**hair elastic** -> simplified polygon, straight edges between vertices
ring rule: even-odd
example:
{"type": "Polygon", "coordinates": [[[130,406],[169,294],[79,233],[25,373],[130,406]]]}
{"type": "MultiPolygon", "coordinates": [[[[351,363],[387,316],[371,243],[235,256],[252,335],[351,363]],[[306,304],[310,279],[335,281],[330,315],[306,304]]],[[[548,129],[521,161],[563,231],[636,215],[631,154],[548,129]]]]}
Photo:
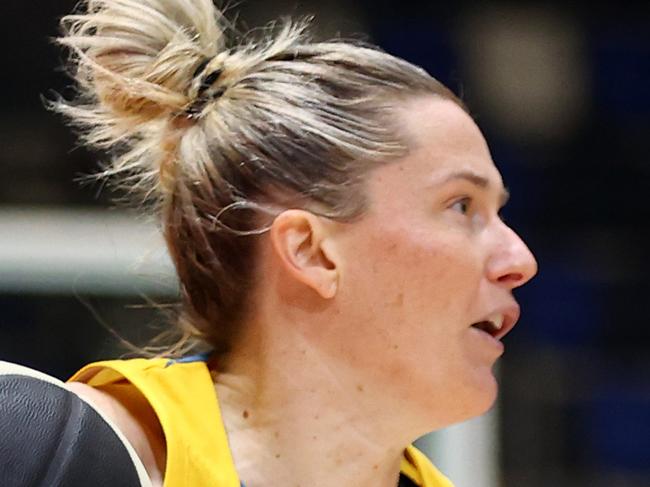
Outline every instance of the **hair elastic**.
{"type": "MultiPolygon", "coordinates": [[[[224,94],[226,89],[225,87],[221,87],[209,96],[205,96],[205,92],[216,83],[224,71],[221,67],[202,77],[195,100],[190,104],[185,113],[188,118],[197,118],[210,100],[216,100],[224,94]]],[[[206,68],[214,58],[205,58],[199,65],[194,72],[193,79],[195,79],[203,74],[206,68]]]]}

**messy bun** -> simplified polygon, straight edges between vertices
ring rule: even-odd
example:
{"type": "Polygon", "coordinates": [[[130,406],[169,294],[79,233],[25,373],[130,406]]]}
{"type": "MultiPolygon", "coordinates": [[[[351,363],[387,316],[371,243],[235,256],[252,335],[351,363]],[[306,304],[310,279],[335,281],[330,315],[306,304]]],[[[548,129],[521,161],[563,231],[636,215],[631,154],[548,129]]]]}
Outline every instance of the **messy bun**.
{"type": "Polygon", "coordinates": [[[120,182],[150,193],[162,180],[160,170],[169,152],[176,150],[169,144],[176,138],[168,126],[170,118],[190,104],[189,95],[193,72],[204,59],[213,57],[224,50],[224,28],[221,16],[210,0],[186,0],[168,1],[146,0],[87,0],[78,5],[75,13],[64,17],[61,22],[63,34],[56,42],[70,49],[69,65],[80,92],[75,104],[56,103],[55,108],[67,115],[73,123],[80,127],[84,142],[91,146],[112,151],[115,156],[110,167],[106,167],[106,174],[122,174],[126,179],[120,182]]]}
{"type": "Polygon", "coordinates": [[[255,241],[275,211],[297,205],[333,219],[349,220],[361,215],[366,205],[362,177],[374,167],[406,153],[407,147],[392,117],[393,107],[406,97],[428,94],[458,101],[451,92],[423,70],[373,47],[340,41],[312,42],[307,38],[305,22],[284,21],[254,38],[245,36],[237,42],[212,0],[87,0],[62,20],[64,34],[56,41],[70,50],[69,64],[80,94],[75,101],[57,101],[51,105],[79,128],[83,142],[112,154],[102,173],[123,186],[154,200],[181,286],[181,317],[188,338],[198,338],[223,351],[244,314],[256,264],[255,241]]]}

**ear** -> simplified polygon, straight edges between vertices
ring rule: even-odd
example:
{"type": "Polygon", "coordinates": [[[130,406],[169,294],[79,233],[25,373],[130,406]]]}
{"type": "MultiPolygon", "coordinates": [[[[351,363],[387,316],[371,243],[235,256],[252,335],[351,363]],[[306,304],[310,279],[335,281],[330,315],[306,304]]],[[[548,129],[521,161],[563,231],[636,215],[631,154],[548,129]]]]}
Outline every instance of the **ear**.
{"type": "Polygon", "coordinates": [[[337,293],[339,272],[337,268],[331,229],[321,218],[307,211],[292,209],[283,212],[275,218],[270,230],[270,237],[273,248],[286,270],[293,278],[316,291],[320,296],[326,299],[332,298],[337,293]]]}

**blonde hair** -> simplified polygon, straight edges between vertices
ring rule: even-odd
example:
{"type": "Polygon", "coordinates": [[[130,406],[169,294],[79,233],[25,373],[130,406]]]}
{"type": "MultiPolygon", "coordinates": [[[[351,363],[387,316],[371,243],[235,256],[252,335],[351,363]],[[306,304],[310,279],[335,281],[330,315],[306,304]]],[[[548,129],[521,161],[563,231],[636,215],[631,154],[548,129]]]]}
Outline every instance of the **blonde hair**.
{"type": "Polygon", "coordinates": [[[100,173],[155,204],[181,285],[181,317],[186,339],[204,341],[219,350],[225,349],[244,311],[255,273],[255,236],[265,231],[260,215],[273,214],[272,208],[300,205],[327,217],[348,221],[362,214],[367,201],[362,190],[363,176],[374,167],[405,154],[408,149],[392,119],[390,111],[406,97],[429,94],[451,99],[462,105],[451,92],[422,69],[371,46],[342,41],[312,42],[306,37],[307,21],[284,21],[256,36],[238,36],[210,0],[85,0],[72,15],[62,18],[63,34],[56,42],[70,49],[70,67],[80,93],[74,101],[53,101],[52,108],[66,115],[79,130],[83,143],[110,152],[111,160],[100,173]]]}

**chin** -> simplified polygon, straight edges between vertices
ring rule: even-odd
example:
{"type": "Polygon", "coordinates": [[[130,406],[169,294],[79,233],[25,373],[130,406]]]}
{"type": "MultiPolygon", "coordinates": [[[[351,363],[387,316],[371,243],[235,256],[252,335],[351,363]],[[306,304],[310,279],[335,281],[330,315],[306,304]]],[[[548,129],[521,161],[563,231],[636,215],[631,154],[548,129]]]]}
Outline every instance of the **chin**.
{"type": "Polygon", "coordinates": [[[464,391],[458,391],[459,397],[463,399],[459,401],[458,406],[459,417],[456,422],[465,421],[484,414],[490,410],[495,404],[498,394],[498,383],[494,375],[490,369],[483,370],[478,375],[474,375],[473,380],[465,384],[464,391]]]}
{"type": "Polygon", "coordinates": [[[494,406],[498,395],[498,383],[491,370],[482,376],[478,385],[472,393],[471,408],[470,415],[467,419],[485,414],[487,412],[494,406]]]}
{"type": "Polygon", "coordinates": [[[459,381],[452,387],[446,388],[446,392],[440,386],[431,393],[422,404],[421,414],[423,414],[430,431],[441,429],[482,415],[489,411],[494,405],[498,394],[498,385],[493,373],[481,374],[480,381],[475,374],[472,381],[459,381]]]}

